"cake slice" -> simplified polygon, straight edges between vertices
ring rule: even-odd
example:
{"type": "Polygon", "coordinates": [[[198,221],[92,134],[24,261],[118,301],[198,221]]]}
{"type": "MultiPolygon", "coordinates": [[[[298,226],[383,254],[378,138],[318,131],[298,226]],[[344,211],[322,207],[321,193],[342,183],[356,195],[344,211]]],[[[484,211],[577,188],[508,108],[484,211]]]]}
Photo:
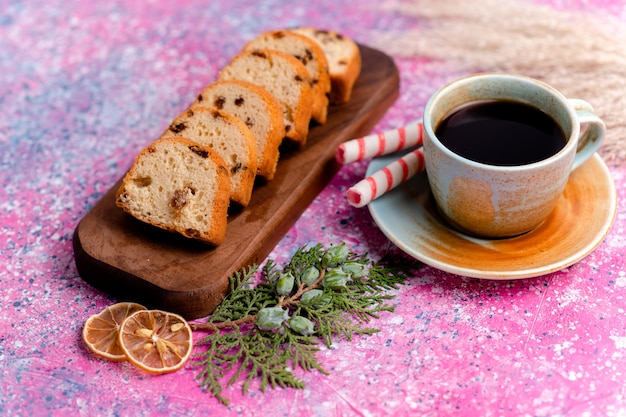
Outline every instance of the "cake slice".
{"type": "Polygon", "coordinates": [[[206,107],[193,107],[184,112],[175,119],[160,137],[185,137],[203,146],[211,147],[222,157],[227,167],[230,178],[230,200],[241,207],[247,206],[250,201],[256,175],[258,160],[255,140],[249,128],[240,120],[234,116],[219,110],[206,107]]]}
{"type": "Polygon", "coordinates": [[[332,30],[326,30],[309,27],[300,27],[292,30],[298,33],[305,35],[314,40],[320,45],[326,56],[328,63],[331,82],[330,101],[333,104],[339,104],[349,102],[352,93],[353,87],[360,73],[362,64],[360,51],[358,46],[352,39],[332,30]]]}
{"type": "Polygon", "coordinates": [[[258,85],[270,92],[280,103],[285,126],[285,137],[297,144],[302,145],[306,143],[311,115],[312,94],[308,79],[308,72],[302,63],[294,57],[281,51],[262,49],[264,50],[244,50],[232,59],[220,72],[218,81],[229,80],[242,80],[258,85]]]}
{"type": "Polygon", "coordinates": [[[268,91],[254,84],[238,80],[230,80],[211,83],[197,97],[196,101],[191,105],[192,109],[196,107],[212,107],[235,116],[244,122],[254,136],[257,149],[258,162],[257,167],[257,175],[267,180],[273,180],[279,157],[279,147],[282,141],[285,130],[280,104],[268,91]]]}
{"type": "Polygon", "coordinates": [[[214,151],[184,138],[168,138],[155,141],[139,153],[134,163],[125,176],[116,194],[116,205],[134,217],[148,224],[214,245],[222,244],[226,233],[229,198],[229,178],[223,159],[214,151]]]}
{"type": "Polygon", "coordinates": [[[265,49],[278,50],[290,54],[299,60],[307,69],[310,81],[313,97],[311,116],[314,120],[321,124],[326,123],[329,102],[328,97],[331,87],[327,59],[322,49],[318,43],[311,38],[293,31],[282,30],[266,31],[247,43],[244,48],[245,50],[265,49]]]}

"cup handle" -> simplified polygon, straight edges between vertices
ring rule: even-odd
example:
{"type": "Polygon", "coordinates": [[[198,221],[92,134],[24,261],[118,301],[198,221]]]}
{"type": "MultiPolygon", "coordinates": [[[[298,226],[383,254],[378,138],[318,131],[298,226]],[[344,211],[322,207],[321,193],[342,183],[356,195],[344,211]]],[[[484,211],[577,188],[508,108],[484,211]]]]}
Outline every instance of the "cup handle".
{"type": "Polygon", "coordinates": [[[581,132],[579,137],[577,150],[572,169],[573,170],[577,168],[590,158],[598,149],[602,143],[606,132],[605,122],[596,115],[592,105],[583,100],[577,99],[568,99],[570,104],[576,112],[581,128],[581,132]]]}

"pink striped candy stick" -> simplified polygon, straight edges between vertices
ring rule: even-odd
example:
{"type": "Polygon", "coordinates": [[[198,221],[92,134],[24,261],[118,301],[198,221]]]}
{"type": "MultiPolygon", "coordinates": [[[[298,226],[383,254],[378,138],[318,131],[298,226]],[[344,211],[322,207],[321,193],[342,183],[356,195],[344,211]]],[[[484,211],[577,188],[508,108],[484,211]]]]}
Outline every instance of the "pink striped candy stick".
{"type": "Polygon", "coordinates": [[[347,198],[349,203],[355,207],[362,207],[404,182],[425,169],[423,147],[414,150],[357,183],[347,191],[347,198]]]}
{"type": "Polygon", "coordinates": [[[342,164],[346,164],[377,156],[383,155],[412,147],[422,145],[423,130],[422,119],[413,122],[403,127],[355,139],[353,139],[339,145],[335,154],[336,160],[342,164]]]}

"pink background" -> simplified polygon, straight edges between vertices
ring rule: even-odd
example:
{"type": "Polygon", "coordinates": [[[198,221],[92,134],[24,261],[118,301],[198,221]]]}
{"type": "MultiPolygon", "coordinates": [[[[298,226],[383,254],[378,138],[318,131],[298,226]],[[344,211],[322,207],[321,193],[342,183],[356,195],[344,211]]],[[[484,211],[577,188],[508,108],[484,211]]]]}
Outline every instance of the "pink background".
{"type": "MultiPolygon", "coordinates": [[[[303,390],[277,390],[261,393],[256,386],[244,397],[239,384],[223,392],[233,402],[226,408],[196,385],[194,368],[156,377],[144,374],[127,363],[110,363],[87,352],[79,336],[85,319],[117,300],[87,285],[75,270],[71,238],[77,223],[129,166],[138,151],[156,137],[247,40],[263,30],[304,24],[337,29],[367,45],[378,30],[407,28],[416,23],[399,13],[387,11],[376,1],[344,1],[290,2],[277,0],[104,2],[0,0],[0,379],[0,415],[56,416],[74,415],[367,416],[442,415],[617,416],[626,414],[626,349],[625,174],[625,167],[610,167],[618,192],[618,214],[613,228],[599,248],[581,262],[553,274],[520,281],[486,281],[455,276],[424,266],[396,294],[396,314],[384,314],[375,324],[382,332],[350,342],[339,341],[318,355],[330,375],[297,372],[308,386],[303,390]]],[[[345,202],[345,190],[363,177],[367,162],[344,166],[269,256],[281,263],[301,244],[347,242],[357,251],[379,258],[385,251],[400,252],[379,231],[366,209],[354,209],[345,202]]],[[[391,129],[413,119],[435,89],[456,74],[423,74],[418,60],[396,59],[401,73],[401,96],[375,130],[391,129]]],[[[626,16],[624,5],[621,1],[552,1],[556,9],[580,8],[590,13],[603,9],[616,16],[626,16]]]]}

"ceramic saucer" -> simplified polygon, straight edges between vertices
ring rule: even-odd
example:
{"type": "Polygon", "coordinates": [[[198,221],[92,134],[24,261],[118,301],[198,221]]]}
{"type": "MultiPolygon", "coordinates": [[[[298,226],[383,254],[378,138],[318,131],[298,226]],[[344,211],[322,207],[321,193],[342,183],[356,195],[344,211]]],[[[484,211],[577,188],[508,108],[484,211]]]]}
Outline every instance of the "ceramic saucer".
{"type": "MultiPolygon", "coordinates": [[[[546,221],[529,233],[517,237],[497,240],[480,239],[468,236],[451,229],[437,213],[425,173],[420,174],[369,204],[369,210],[379,228],[400,249],[423,263],[447,272],[469,277],[493,279],[513,279],[528,278],[547,274],[572,265],[592,252],[602,241],[610,229],[616,215],[617,199],[615,187],[609,171],[600,156],[596,154],[571,174],[568,184],[555,209],[546,221]]],[[[370,175],[395,159],[400,155],[391,155],[372,160],[366,172],[370,175]]]]}

